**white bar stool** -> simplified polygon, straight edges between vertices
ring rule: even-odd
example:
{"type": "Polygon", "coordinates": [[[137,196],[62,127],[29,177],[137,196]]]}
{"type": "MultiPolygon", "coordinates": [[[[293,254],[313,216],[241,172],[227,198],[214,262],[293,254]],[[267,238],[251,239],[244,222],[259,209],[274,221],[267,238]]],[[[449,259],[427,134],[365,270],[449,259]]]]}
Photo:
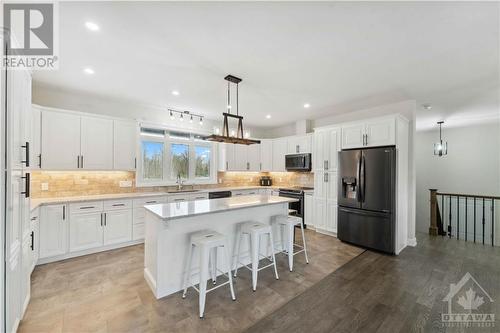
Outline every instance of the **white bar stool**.
{"type": "Polygon", "coordinates": [[[223,286],[229,283],[232,300],[236,300],[231,273],[229,253],[226,236],[214,231],[209,230],[193,234],[190,238],[190,244],[185,273],[184,282],[184,291],[182,297],[186,298],[187,290],[190,286],[199,293],[199,315],[202,319],[204,314],[206,295],[207,293],[223,286]],[[191,281],[192,273],[192,261],[194,252],[197,248],[200,250],[199,283],[199,289],[194,286],[191,281]],[[207,290],[208,270],[210,265],[211,277],[214,285],[216,281],[217,271],[228,277],[228,281],[207,290]],[[225,252],[227,268],[226,272],[217,269],[217,249],[222,246],[225,252]]]}
{"type": "Polygon", "coordinates": [[[307,249],[302,218],[295,216],[277,215],[272,217],[272,224],[277,226],[280,231],[281,235],[281,253],[288,254],[289,267],[290,271],[293,271],[293,259],[294,255],[304,252],[306,261],[306,263],[309,263],[307,253],[307,249]],[[293,243],[295,226],[300,224],[302,236],[303,246],[293,243]],[[302,249],[294,253],[294,246],[301,248],[302,249]],[[284,242],[286,237],[286,243],[284,242]]]}
{"type": "Polygon", "coordinates": [[[240,225],[237,237],[237,253],[234,277],[237,277],[237,272],[240,264],[248,269],[252,272],[252,283],[253,291],[255,291],[257,286],[257,276],[259,271],[272,266],[273,265],[276,279],[279,279],[275,258],[274,243],[272,233],[272,229],[270,225],[265,224],[258,222],[247,222],[240,225]],[[240,257],[241,243],[242,239],[245,235],[249,236],[250,249],[252,266],[251,268],[240,262],[240,257]],[[271,251],[271,259],[265,255],[260,254],[260,239],[262,235],[268,235],[271,251]],[[261,257],[270,260],[271,264],[259,268],[259,261],[261,257]]]}

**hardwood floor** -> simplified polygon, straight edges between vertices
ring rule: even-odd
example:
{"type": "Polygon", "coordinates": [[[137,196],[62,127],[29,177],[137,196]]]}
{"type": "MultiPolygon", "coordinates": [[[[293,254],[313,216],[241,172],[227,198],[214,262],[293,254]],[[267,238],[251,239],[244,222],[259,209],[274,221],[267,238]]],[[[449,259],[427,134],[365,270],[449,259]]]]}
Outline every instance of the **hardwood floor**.
{"type": "Polygon", "coordinates": [[[294,272],[288,272],[286,256],[280,254],[277,258],[280,280],[275,280],[272,269],[267,269],[259,272],[258,290],[252,293],[250,272],[245,269],[240,269],[235,283],[237,302],[232,302],[227,288],[218,289],[208,295],[204,320],[198,318],[198,294],[191,290],[186,299],[182,300],[180,292],[157,301],[143,278],[143,246],[141,245],[86,256],[36,267],[32,277],[31,301],[18,332],[235,332],[243,330],[279,308],[295,297],[316,284],[322,279],[363,252],[362,249],[342,243],[335,238],[307,231],[308,248],[310,264],[306,265],[302,254],[295,257],[294,272]]]}
{"type": "Polygon", "coordinates": [[[418,238],[418,246],[414,248],[407,248],[398,256],[390,256],[368,251],[357,257],[315,285],[248,329],[247,332],[430,332],[500,332],[500,249],[441,237],[432,237],[422,234],[418,238]],[[467,271],[473,276],[495,302],[490,304],[483,294],[483,300],[488,303],[481,309],[496,316],[496,327],[481,328],[444,327],[441,320],[441,314],[447,312],[447,303],[442,300],[450,292],[450,283],[458,283],[467,271]]]}

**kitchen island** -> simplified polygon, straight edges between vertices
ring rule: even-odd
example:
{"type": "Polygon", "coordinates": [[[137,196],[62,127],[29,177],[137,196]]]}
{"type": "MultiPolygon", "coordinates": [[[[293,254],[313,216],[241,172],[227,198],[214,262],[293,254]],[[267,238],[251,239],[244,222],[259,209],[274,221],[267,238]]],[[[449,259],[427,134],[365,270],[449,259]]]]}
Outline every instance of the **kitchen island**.
{"type": "MultiPolygon", "coordinates": [[[[227,236],[232,259],[235,255],[234,247],[238,223],[250,221],[256,221],[269,224],[273,215],[288,214],[288,204],[297,200],[292,198],[264,195],[250,195],[245,196],[217,199],[158,204],[145,206],[147,213],[145,231],[145,255],[144,276],[157,299],[182,290],[183,276],[186,258],[190,244],[188,239],[192,233],[208,229],[216,231],[227,236]]],[[[247,254],[249,246],[247,241],[242,241],[241,248],[244,257],[242,262],[247,264],[251,261],[247,254]]],[[[221,252],[216,266],[223,271],[226,266],[221,252]]],[[[269,253],[264,238],[261,242],[261,253],[269,253]]],[[[199,260],[196,254],[193,260],[193,267],[198,266],[199,260]]],[[[198,276],[193,276],[193,282],[198,282],[198,276]]],[[[276,242],[280,240],[278,235],[274,237],[276,242]]]]}

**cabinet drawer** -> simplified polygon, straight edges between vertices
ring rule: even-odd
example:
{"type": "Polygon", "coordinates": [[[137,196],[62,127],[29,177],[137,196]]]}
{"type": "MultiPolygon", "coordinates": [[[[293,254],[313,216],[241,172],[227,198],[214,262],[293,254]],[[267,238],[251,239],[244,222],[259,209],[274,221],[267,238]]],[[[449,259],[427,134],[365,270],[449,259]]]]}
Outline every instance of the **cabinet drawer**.
{"type": "Polygon", "coordinates": [[[109,201],[104,201],[104,210],[109,211],[109,210],[128,209],[132,208],[132,200],[107,200],[109,201]]]}
{"type": "Polygon", "coordinates": [[[145,231],[145,224],[143,223],[139,223],[141,224],[134,224],[133,227],[133,232],[132,236],[133,240],[137,240],[144,239],[145,231]]]}
{"type": "Polygon", "coordinates": [[[103,202],[101,201],[90,201],[86,202],[76,203],[71,203],[69,206],[70,212],[74,214],[83,213],[97,212],[101,212],[103,209],[103,202]]]}
{"type": "Polygon", "coordinates": [[[163,196],[157,196],[159,197],[154,197],[135,199],[133,201],[133,206],[136,207],[144,207],[142,206],[147,205],[154,204],[163,203],[167,202],[167,198],[163,196]]]}
{"type": "Polygon", "coordinates": [[[190,200],[203,200],[208,199],[208,193],[196,193],[198,194],[194,194],[190,196],[190,200]]]}
{"type": "Polygon", "coordinates": [[[190,200],[190,199],[189,195],[173,195],[168,197],[168,202],[173,203],[177,202],[181,202],[190,200]]]}

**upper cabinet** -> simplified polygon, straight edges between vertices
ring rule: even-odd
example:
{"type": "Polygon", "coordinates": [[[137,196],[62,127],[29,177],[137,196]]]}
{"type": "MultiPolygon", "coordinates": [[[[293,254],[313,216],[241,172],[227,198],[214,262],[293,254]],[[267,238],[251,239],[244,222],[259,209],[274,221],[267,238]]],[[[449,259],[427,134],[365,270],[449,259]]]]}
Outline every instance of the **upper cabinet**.
{"type": "Polygon", "coordinates": [[[311,153],[312,151],[312,135],[304,135],[300,136],[295,136],[287,138],[287,152],[288,154],[311,153]]]}
{"type": "Polygon", "coordinates": [[[62,112],[43,110],[42,113],[41,138],[41,167],[44,169],[54,169],[71,170],[80,168],[80,117],[72,114],[62,112]]]}
{"type": "Polygon", "coordinates": [[[41,167],[41,111],[39,107],[33,106],[31,110],[30,116],[31,120],[30,124],[31,128],[30,139],[30,169],[37,169],[41,167]]]}
{"type": "Polygon", "coordinates": [[[113,168],[113,121],[109,119],[81,116],[81,141],[80,168],[84,169],[99,170],[108,170],[113,168]]]}
{"type": "Polygon", "coordinates": [[[240,171],[245,171],[249,170],[248,167],[248,146],[239,144],[233,144],[234,150],[234,163],[231,165],[229,170],[240,171]]]}
{"type": "Polygon", "coordinates": [[[248,162],[247,169],[249,171],[261,171],[261,145],[259,144],[253,144],[248,146],[247,147],[247,164],[248,162]]]}
{"type": "Polygon", "coordinates": [[[342,149],[371,147],[391,145],[395,145],[395,117],[386,117],[384,118],[380,118],[352,123],[342,125],[342,149]]]}
{"type": "Polygon", "coordinates": [[[313,158],[313,170],[318,171],[337,171],[337,166],[338,152],[340,149],[339,140],[340,132],[340,128],[327,128],[316,130],[313,137],[314,141],[312,146],[314,147],[312,156],[313,158]]]}
{"type": "Polygon", "coordinates": [[[285,156],[287,153],[287,139],[285,138],[279,138],[281,139],[277,139],[273,140],[273,144],[272,148],[273,152],[273,159],[272,163],[273,167],[273,171],[282,172],[286,171],[285,164],[285,156]]]}
{"type": "Polygon", "coordinates": [[[221,143],[219,146],[219,162],[218,171],[260,171],[261,167],[260,165],[261,161],[261,148],[259,144],[248,145],[233,144],[221,143]]]}
{"type": "Polygon", "coordinates": [[[136,167],[136,123],[127,121],[114,120],[113,136],[114,134],[113,143],[113,168],[117,170],[134,170],[136,167]]]}
{"type": "Polygon", "coordinates": [[[273,171],[273,140],[269,139],[263,139],[262,141],[261,139],[260,150],[260,155],[261,171],[267,171],[265,172],[273,171]]]}

